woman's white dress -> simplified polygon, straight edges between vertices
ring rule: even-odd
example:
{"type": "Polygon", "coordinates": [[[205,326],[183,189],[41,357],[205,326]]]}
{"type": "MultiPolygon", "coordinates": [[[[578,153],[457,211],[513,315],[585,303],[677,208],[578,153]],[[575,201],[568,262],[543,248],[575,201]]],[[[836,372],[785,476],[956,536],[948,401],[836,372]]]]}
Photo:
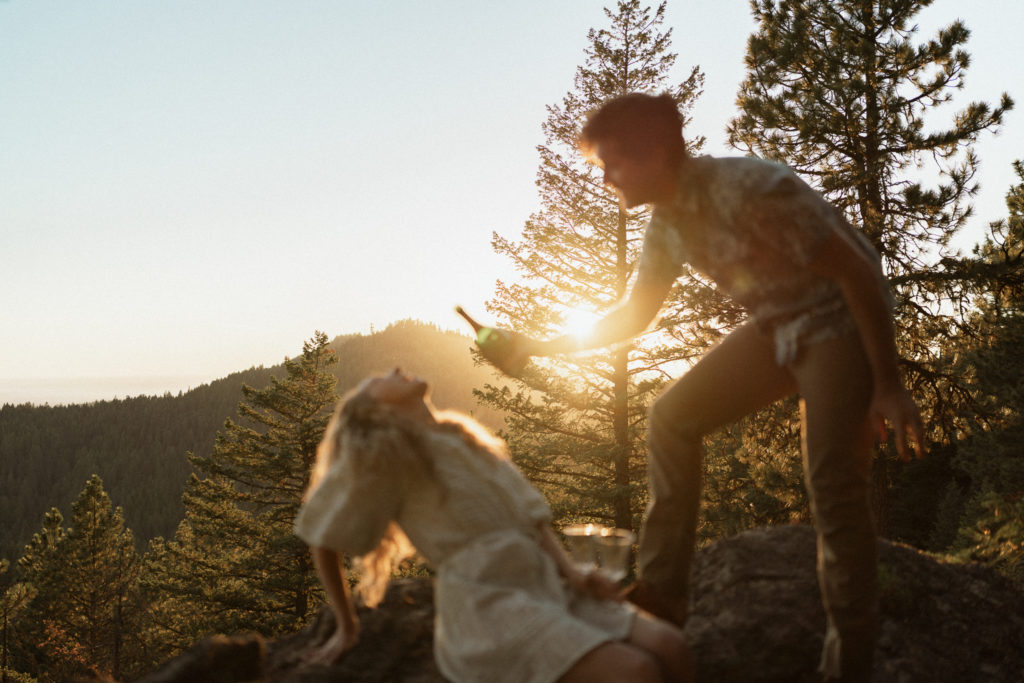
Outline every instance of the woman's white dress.
{"type": "Polygon", "coordinates": [[[337,461],[300,511],[295,524],[296,533],[309,544],[360,556],[374,549],[390,522],[395,520],[415,546],[437,571],[436,594],[435,656],[441,673],[454,682],[538,683],[555,681],[585,654],[603,642],[627,638],[636,612],[629,604],[595,600],[576,595],[565,586],[552,558],[540,548],[538,524],[551,514],[543,498],[511,463],[483,457],[466,446],[456,434],[431,433],[434,470],[433,477],[385,477],[381,475],[353,475],[351,463],[337,461]]]}

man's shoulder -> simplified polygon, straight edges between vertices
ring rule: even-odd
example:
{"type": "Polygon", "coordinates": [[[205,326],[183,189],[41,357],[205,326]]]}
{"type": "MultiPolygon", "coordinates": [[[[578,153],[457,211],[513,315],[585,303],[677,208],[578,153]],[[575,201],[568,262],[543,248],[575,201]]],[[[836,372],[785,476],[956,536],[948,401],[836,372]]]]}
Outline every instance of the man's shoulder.
{"type": "Polygon", "coordinates": [[[741,178],[753,180],[776,180],[782,177],[795,175],[793,171],[783,163],[752,156],[728,156],[718,157],[706,155],[691,159],[695,170],[703,174],[725,177],[741,178]]]}
{"type": "Polygon", "coordinates": [[[693,158],[691,185],[704,197],[703,204],[706,210],[714,208],[726,215],[733,213],[737,207],[776,190],[781,187],[795,187],[802,184],[794,172],[784,164],[751,156],[723,157],[707,157],[693,158]]]}

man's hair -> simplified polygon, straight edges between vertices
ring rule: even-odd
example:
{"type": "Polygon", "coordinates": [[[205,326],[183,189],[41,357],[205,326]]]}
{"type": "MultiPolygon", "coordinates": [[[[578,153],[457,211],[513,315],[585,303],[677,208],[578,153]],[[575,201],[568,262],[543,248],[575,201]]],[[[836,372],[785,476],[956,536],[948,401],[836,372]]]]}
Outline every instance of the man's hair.
{"type": "Polygon", "coordinates": [[[682,132],[683,119],[675,101],[670,94],[653,95],[642,93],[630,93],[608,101],[590,114],[582,129],[578,143],[581,152],[591,160],[595,155],[595,147],[602,141],[615,140],[623,144],[625,149],[641,155],[657,148],[668,148],[675,158],[686,156],[686,150],[682,132]]]}

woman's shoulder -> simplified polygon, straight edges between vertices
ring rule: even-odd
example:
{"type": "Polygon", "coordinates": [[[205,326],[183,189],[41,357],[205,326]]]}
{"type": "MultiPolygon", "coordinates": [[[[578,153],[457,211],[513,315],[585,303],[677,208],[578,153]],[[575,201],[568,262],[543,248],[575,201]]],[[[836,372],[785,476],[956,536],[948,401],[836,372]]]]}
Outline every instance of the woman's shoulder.
{"type": "Polygon", "coordinates": [[[452,411],[439,413],[439,425],[436,432],[449,437],[460,443],[461,447],[482,451],[481,455],[489,454],[498,459],[507,459],[505,443],[479,422],[462,413],[452,411]]]}

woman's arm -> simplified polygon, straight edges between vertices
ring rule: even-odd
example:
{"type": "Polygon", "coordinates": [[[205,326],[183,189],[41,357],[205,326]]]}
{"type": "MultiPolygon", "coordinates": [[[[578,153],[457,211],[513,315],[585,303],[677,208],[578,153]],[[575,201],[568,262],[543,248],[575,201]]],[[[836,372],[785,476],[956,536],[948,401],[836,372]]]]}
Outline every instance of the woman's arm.
{"type": "Polygon", "coordinates": [[[326,664],[334,663],[358,641],[359,621],[355,611],[348,584],[339,554],[331,549],[314,546],[311,551],[314,566],[320,580],[324,587],[335,618],[336,627],[332,636],[319,647],[307,654],[305,658],[309,663],[326,664]]]}
{"type": "Polygon", "coordinates": [[[599,599],[618,599],[619,590],[618,584],[598,572],[583,573],[571,560],[560,542],[547,522],[541,522],[537,525],[540,532],[540,544],[542,549],[553,558],[561,573],[567,580],[571,588],[576,592],[590,595],[599,599]]]}

